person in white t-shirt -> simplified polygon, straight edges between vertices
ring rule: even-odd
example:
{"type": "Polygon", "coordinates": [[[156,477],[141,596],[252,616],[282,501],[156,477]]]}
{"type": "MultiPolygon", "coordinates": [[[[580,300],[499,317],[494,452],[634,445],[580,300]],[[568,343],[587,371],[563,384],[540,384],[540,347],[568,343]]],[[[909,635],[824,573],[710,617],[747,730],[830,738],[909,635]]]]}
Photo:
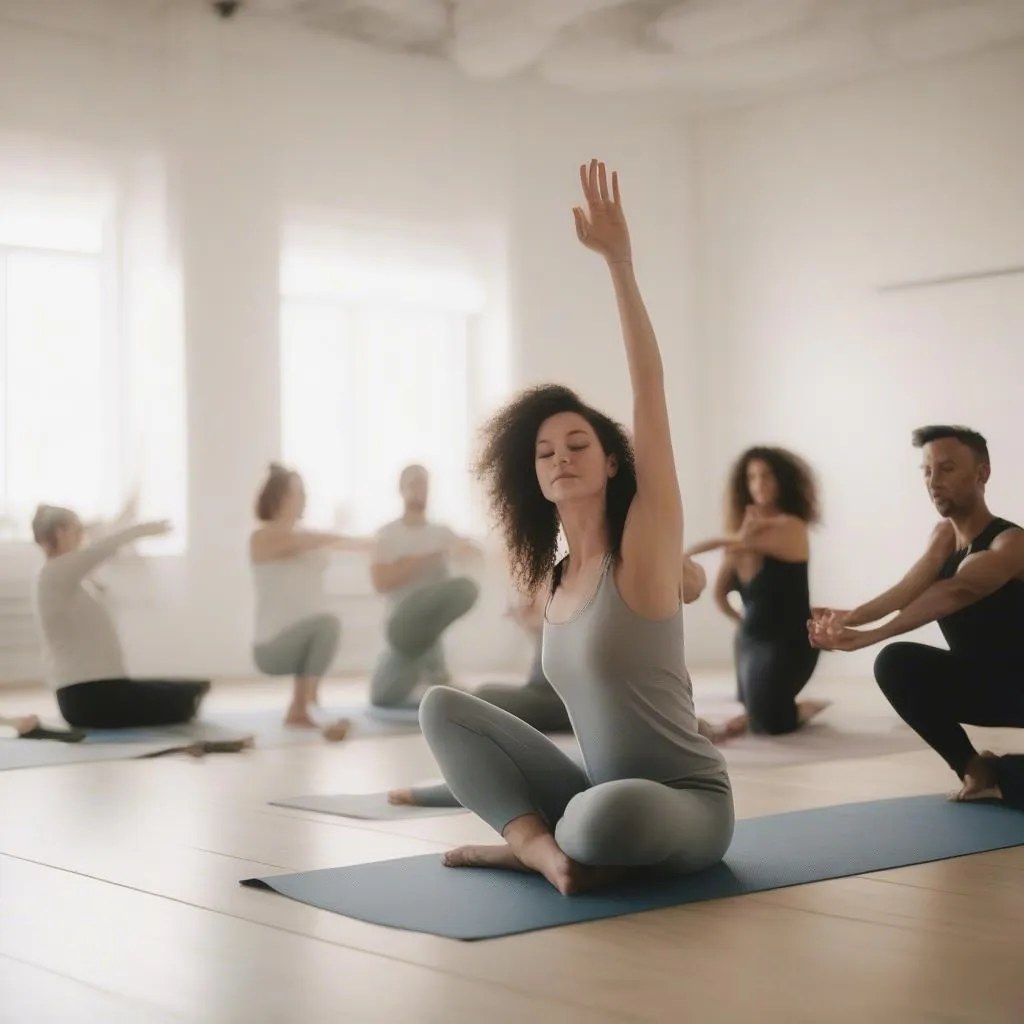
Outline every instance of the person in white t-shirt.
{"type": "Polygon", "coordinates": [[[472,609],[480,592],[477,583],[468,577],[449,574],[450,560],[479,554],[477,545],[446,527],[429,521],[426,514],[429,489],[429,472],[421,465],[410,465],[403,469],[398,483],[405,510],[400,518],[380,528],[371,560],[371,576],[374,588],[388,599],[389,608],[385,631],[386,645],[371,679],[370,702],[376,706],[408,705],[418,683],[443,684],[448,681],[441,637],[447,628],[472,609]]]}

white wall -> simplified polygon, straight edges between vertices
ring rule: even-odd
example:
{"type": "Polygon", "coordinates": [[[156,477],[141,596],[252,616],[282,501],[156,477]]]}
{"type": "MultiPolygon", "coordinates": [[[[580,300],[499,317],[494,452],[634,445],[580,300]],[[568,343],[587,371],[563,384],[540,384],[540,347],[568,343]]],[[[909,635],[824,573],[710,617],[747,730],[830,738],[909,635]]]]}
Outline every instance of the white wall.
{"type": "MultiPolygon", "coordinates": [[[[505,251],[490,254],[508,291],[492,300],[509,311],[515,384],[560,378],[619,416],[628,411],[628,393],[612,298],[600,266],[575,240],[570,209],[577,200],[577,163],[597,154],[620,167],[641,277],[662,336],[675,401],[682,479],[693,486],[702,472],[695,437],[696,393],[689,325],[689,243],[685,149],[670,117],[654,106],[584,100],[534,86],[470,84],[436,65],[390,58],[332,40],[186,11],[169,13],[161,30],[119,42],[7,25],[0,32],[0,130],[78,141],[98,148],[152,146],[167,160],[184,289],[189,417],[189,552],[115,570],[114,589],[132,668],[138,672],[248,674],[251,604],[245,549],[254,486],[279,444],[277,297],[281,210],[296,207],[357,212],[365,223],[374,217],[485,230],[508,239],[505,251]]],[[[456,630],[451,661],[470,670],[523,665],[524,641],[500,616],[505,585],[493,578],[481,608],[456,630]]],[[[340,602],[348,634],[337,666],[360,671],[371,663],[379,631],[379,604],[367,594],[365,567],[355,562],[346,577],[350,595],[340,602]]]]}
{"type": "MultiPolygon", "coordinates": [[[[894,583],[923,547],[935,515],[919,480],[919,455],[908,443],[912,428],[928,422],[966,422],[988,436],[994,463],[989,495],[995,513],[1024,520],[1024,433],[1021,429],[1020,388],[1024,373],[1024,275],[901,292],[879,292],[887,284],[1024,264],[1024,48],[1016,47],[704,121],[694,131],[695,179],[699,195],[701,345],[706,399],[701,412],[708,440],[709,487],[720,490],[728,462],[746,445],[757,442],[788,444],[812,460],[822,481],[826,520],[813,547],[812,598],[846,608],[894,583]]],[[[694,616],[717,652],[728,654],[728,629],[706,606],[694,616]]],[[[829,671],[869,672],[874,650],[827,657],[829,671]]]]}

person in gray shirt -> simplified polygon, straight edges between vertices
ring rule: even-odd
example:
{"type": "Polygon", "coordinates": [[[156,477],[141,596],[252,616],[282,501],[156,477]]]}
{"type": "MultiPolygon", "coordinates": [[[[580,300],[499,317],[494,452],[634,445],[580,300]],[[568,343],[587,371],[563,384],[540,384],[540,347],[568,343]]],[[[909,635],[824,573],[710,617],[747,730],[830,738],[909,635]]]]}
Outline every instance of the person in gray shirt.
{"type": "Polygon", "coordinates": [[[424,736],[455,799],[489,824],[505,841],[499,845],[466,845],[445,854],[447,866],[500,868],[539,873],[565,895],[603,885],[629,871],[697,872],[720,863],[733,838],[735,811],[723,754],[700,731],[684,657],[682,597],[683,510],[671,437],[662,356],[633,272],[630,240],[615,174],[609,183],[604,165],[595,161],[579,170],[587,209],[574,209],[578,240],[605,259],[618,307],[633,398],[633,436],[562,385],[531,387],[498,412],[487,426],[478,468],[512,559],[516,581],[526,593],[548,592],[543,629],[543,670],[567,707],[583,760],[577,764],[546,736],[499,708],[451,687],[434,687],[423,697],[419,717],[424,736]],[[560,533],[569,554],[556,564],[560,533]]]}
{"type": "Polygon", "coordinates": [[[409,465],[402,470],[398,484],[404,507],[402,516],[379,529],[371,561],[371,577],[374,588],[386,597],[388,608],[385,632],[386,645],[373,672],[370,685],[370,703],[378,707],[389,707],[412,704],[414,690],[422,681],[430,685],[446,682],[448,677],[442,642],[443,632],[475,606],[480,588],[470,577],[449,575],[450,559],[479,553],[475,543],[454,533],[449,527],[429,521],[427,514],[429,475],[422,465],[409,465]]]}

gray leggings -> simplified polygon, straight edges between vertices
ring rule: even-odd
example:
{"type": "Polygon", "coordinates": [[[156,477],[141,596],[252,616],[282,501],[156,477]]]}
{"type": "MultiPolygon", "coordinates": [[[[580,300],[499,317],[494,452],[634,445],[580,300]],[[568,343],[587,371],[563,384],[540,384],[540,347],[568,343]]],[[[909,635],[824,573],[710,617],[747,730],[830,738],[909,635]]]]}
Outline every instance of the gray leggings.
{"type": "Polygon", "coordinates": [[[324,614],[305,618],[284,630],[268,641],[254,645],[253,652],[256,666],[262,673],[272,676],[321,677],[326,673],[334,658],[340,640],[341,628],[339,620],[332,615],[324,614]]]}
{"type": "Polygon", "coordinates": [[[594,866],[653,867],[679,873],[699,871],[719,863],[728,848],[735,828],[732,792],[697,788],[674,788],[648,779],[625,778],[592,785],[584,770],[542,734],[511,715],[471,695],[446,687],[436,687],[427,693],[420,707],[420,725],[452,794],[462,806],[476,813],[501,835],[510,822],[525,814],[538,813],[548,824],[560,849],[577,863],[594,866]]]}
{"type": "MultiPolygon", "coordinates": [[[[541,637],[538,637],[535,658],[526,684],[485,684],[474,692],[478,698],[509,713],[541,732],[570,732],[572,727],[564,704],[543,673],[541,637]]],[[[411,788],[413,804],[426,807],[456,807],[460,805],[444,782],[419,784],[411,788]]]]}
{"type": "Polygon", "coordinates": [[[439,642],[444,631],[459,618],[468,613],[477,600],[479,589],[474,581],[465,577],[457,577],[419,588],[399,602],[391,614],[385,628],[387,647],[380,657],[370,682],[370,704],[381,707],[391,707],[409,702],[411,694],[425,673],[443,671],[444,661],[439,642]]]}

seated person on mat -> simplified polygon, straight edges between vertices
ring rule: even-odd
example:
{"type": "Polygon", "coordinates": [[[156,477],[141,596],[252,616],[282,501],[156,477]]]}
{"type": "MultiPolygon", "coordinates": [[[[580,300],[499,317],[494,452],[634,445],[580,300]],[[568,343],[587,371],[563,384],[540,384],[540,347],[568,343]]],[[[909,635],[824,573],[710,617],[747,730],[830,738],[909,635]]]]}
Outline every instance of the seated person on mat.
{"type": "MultiPolygon", "coordinates": [[[[256,666],[264,675],[294,677],[292,697],[285,716],[285,726],[310,729],[320,728],[311,716],[310,707],[318,702],[318,685],[335,657],[342,629],[338,618],[327,611],[322,579],[332,550],[366,550],[370,542],[337,534],[304,530],[300,525],[306,506],[306,492],[300,474],[273,462],[256,499],[255,514],[261,524],[250,536],[250,555],[256,598],[253,655],[256,666]]],[[[323,736],[334,742],[343,739],[351,724],[346,718],[323,727],[323,736]]]]}
{"type": "Polygon", "coordinates": [[[77,515],[68,509],[41,505],[33,520],[33,536],[47,557],[34,585],[33,604],[42,639],[47,681],[56,689],[57,705],[68,724],[79,729],[112,729],[180,724],[192,720],[210,686],[210,681],[129,679],[114,619],[88,579],[90,573],[123,546],[145,537],[164,535],[170,531],[169,523],[142,523],[82,547],[83,527],[77,515]]]}
{"type": "MultiPolygon", "coordinates": [[[[543,590],[538,590],[533,598],[525,597],[510,612],[524,628],[536,633],[536,652],[529,679],[524,685],[486,684],[473,692],[475,696],[506,711],[541,732],[571,732],[572,728],[567,709],[543,672],[542,657],[542,639],[544,612],[547,596],[543,590]]],[[[393,790],[388,793],[389,804],[410,805],[429,807],[455,807],[460,806],[446,785],[442,783],[423,783],[412,787],[393,790]]],[[[689,557],[684,556],[682,568],[683,604],[690,604],[699,599],[706,585],[706,576],[703,569],[689,557]]],[[[699,719],[702,734],[710,735],[711,726],[699,719]]]]}
{"type": "Polygon", "coordinates": [[[746,712],[711,732],[717,742],[750,731],[774,736],[794,732],[826,707],[828,702],[795,700],[815,670],[820,652],[809,643],[805,624],[810,614],[809,581],[809,527],[818,521],[818,501],[813,473],[803,460],[784,449],[760,446],[744,452],[733,467],[728,484],[726,536],[709,540],[689,549],[690,556],[724,548],[724,555],[715,585],[715,602],[724,614],[737,623],[735,654],[739,698],[746,712]],[[729,603],[729,593],[738,591],[744,605],[742,615],[729,603]]]}
{"type": "Polygon", "coordinates": [[[386,644],[370,682],[370,703],[383,708],[411,704],[414,690],[423,680],[432,685],[449,681],[441,639],[445,630],[472,609],[480,592],[476,583],[466,576],[449,577],[448,567],[450,558],[480,553],[476,544],[455,534],[450,528],[428,521],[426,514],[429,484],[428,470],[418,464],[403,468],[398,483],[404,506],[403,516],[380,529],[370,565],[373,587],[388,598],[389,610],[385,630],[386,644]]]}
{"type": "Polygon", "coordinates": [[[614,174],[609,185],[603,163],[579,169],[588,210],[574,209],[578,240],[605,259],[618,305],[633,396],[634,438],[567,388],[553,384],[529,389],[497,413],[488,426],[478,472],[486,480],[494,517],[503,528],[519,586],[527,593],[548,590],[543,639],[543,669],[569,710],[584,765],[577,764],[543,734],[469,693],[436,686],[424,696],[419,713],[424,736],[454,797],[504,837],[501,846],[464,846],[445,855],[447,866],[499,868],[540,873],[564,895],[604,884],[624,871],[649,868],[676,873],[696,872],[719,863],[731,842],[735,822],[731,787],[722,753],[699,732],[683,650],[682,565],[683,514],[670,431],[661,355],[632,268],[630,241],[614,174]],[[568,556],[555,565],[560,527],[567,542],[568,556]]]}
{"type": "Polygon", "coordinates": [[[950,650],[909,642],[896,642],[880,650],[873,671],[880,688],[901,718],[939,754],[964,783],[956,799],[1001,798],[1010,805],[1024,808],[1024,755],[997,756],[976,751],[961,724],[1024,728],[1024,529],[992,514],[986,505],[985,489],[991,470],[987,443],[979,433],[962,427],[932,426],[915,430],[912,443],[923,451],[925,484],[942,521],[934,529],[926,551],[899,583],[873,600],[852,610],[815,609],[808,625],[811,642],[825,650],[852,651],[890,639],[936,621],[950,650]],[[900,614],[874,629],[859,629],[895,612],[900,614]]]}

